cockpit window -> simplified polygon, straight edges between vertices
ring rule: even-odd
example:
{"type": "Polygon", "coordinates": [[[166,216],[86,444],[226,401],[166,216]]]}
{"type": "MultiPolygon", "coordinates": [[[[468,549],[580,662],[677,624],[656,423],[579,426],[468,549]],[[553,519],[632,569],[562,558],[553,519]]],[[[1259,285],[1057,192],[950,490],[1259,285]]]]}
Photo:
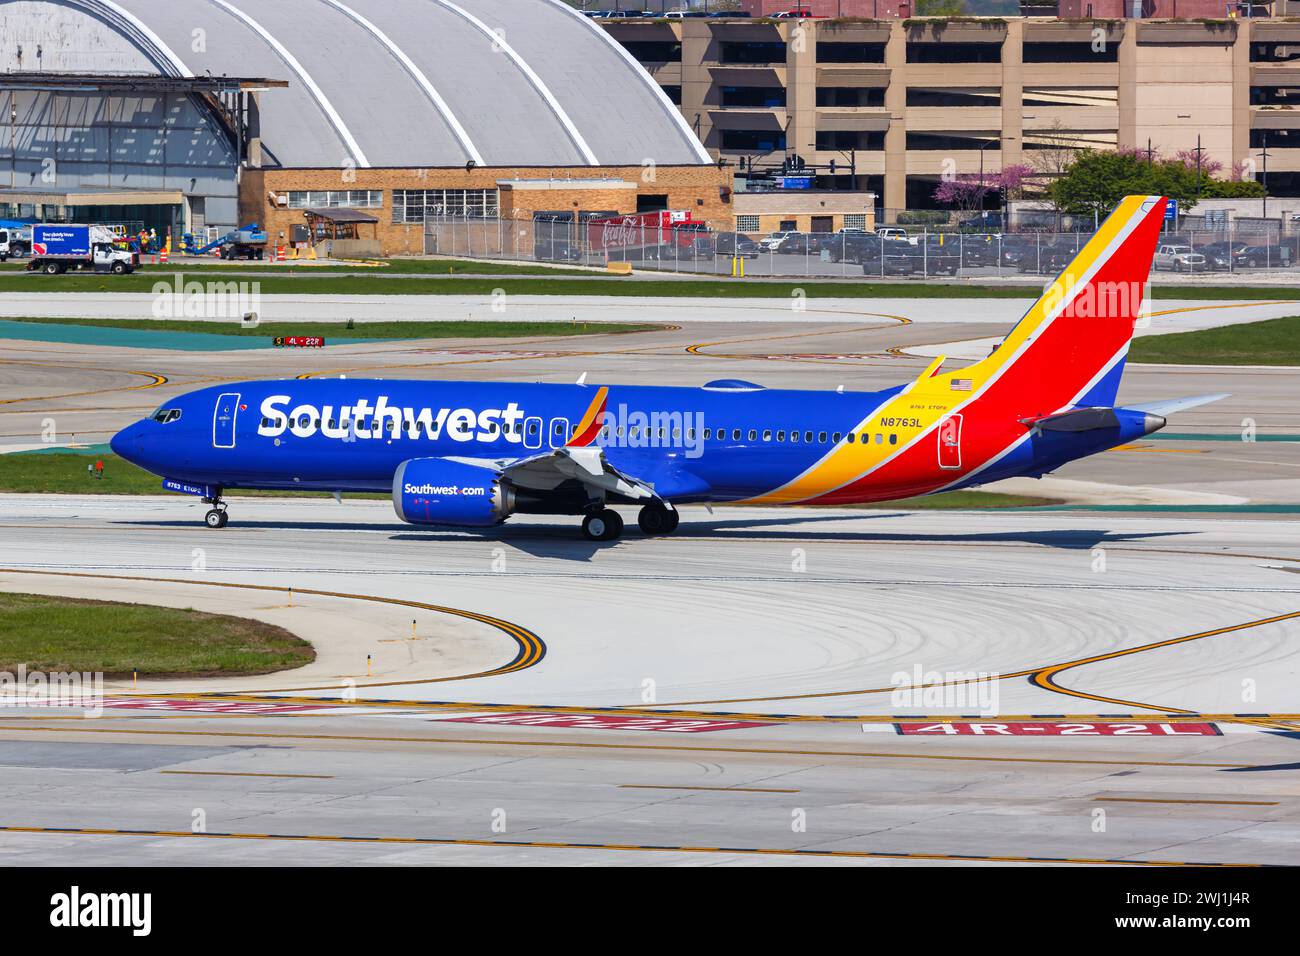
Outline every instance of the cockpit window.
{"type": "Polygon", "coordinates": [[[181,417],[181,410],[177,408],[159,408],[152,416],[153,420],[164,424],[176,421],[181,417]]]}

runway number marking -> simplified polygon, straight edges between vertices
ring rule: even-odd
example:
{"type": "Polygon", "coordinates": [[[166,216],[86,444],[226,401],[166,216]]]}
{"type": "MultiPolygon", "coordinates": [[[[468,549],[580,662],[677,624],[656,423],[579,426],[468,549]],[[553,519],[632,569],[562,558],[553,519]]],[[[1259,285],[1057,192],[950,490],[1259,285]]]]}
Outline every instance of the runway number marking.
{"type": "Polygon", "coordinates": [[[1176,724],[1148,722],[1123,723],[1103,722],[1098,723],[1034,722],[942,722],[938,723],[895,723],[894,727],[899,735],[928,736],[1116,736],[1220,736],[1222,732],[1215,723],[1180,722],[1176,724]]]}
{"type": "Polygon", "coordinates": [[[657,731],[683,733],[709,732],[767,726],[771,726],[771,722],[702,719],[634,717],[611,715],[552,714],[545,713],[506,713],[474,715],[461,717],[433,718],[454,722],[615,730],[657,731]]]}

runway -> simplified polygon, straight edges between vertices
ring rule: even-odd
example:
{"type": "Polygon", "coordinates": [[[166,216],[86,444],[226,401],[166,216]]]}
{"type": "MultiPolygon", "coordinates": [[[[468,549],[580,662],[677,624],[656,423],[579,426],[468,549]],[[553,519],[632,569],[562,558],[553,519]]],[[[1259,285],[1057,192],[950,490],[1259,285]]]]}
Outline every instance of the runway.
{"type": "MultiPolygon", "coordinates": [[[[0,860],[34,864],[668,864],[672,865],[1295,864],[1300,809],[1300,530],[1295,371],[1138,366],[1127,369],[1121,401],[1228,391],[1232,397],[1176,420],[1176,433],[1068,466],[1041,494],[1089,485],[1106,501],[1145,488],[1154,502],[1206,501],[1203,512],[1156,504],[1121,512],[1083,509],[929,513],[886,510],[689,509],[676,536],[646,540],[633,530],[614,546],[582,542],[573,519],[518,517],[487,536],[423,530],[398,523],[387,501],[232,498],[229,528],[203,528],[200,505],[182,497],[0,495],[0,589],[219,610],[276,623],[314,642],[317,661],[297,671],[251,678],[110,684],[101,716],[38,706],[0,708],[0,860]],[[1242,441],[1245,418],[1263,440],[1242,441]]],[[[327,375],[570,381],[583,371],[600,380],[686,384],[739,376],[775,386],[868,388],[905,381],[927,365],[919,350],[1002,334],[1022,308],[1014,301],[851,303],[852,313],[783,313],[752,327],[686,308],[666,328],[634,334],[515,340],[355,343],[314,351],[187,352],[6,341],[0,368],[0,439],[9,449],[98,442],[174,394],[221,380],[327,375]]],[[[1242,304],[1211,312],[1204,302],[1158,323],[1241,321],[1295,308],[1242,304]]]]}
{"type": "Polygon", "coordinates": [[[906,862],[912,855],[1231,863],[1295,862],[1297,679],[1300,675],[1300,522],[1139,515],[807,512],[738,508],[688,514],[678,536],[593,549],[560,520],[527,520],[486,538],[398,526],[383,502],[235,501],[231,526],[214,535],[181,500],[3,497],[0,588],[212,608],[271,621],[317,640],[323,656],[300,674],[108,687],[131,703],[92,721],[31,707],[0,719],[0,765],[24,769],[6,775],[4,826],[185,831],[192,811],[205,808],[208,830],[287,838],[5,833],[0,844],[18,858],[68,860],[92,845],[99,862],[208,860],[236,865],[289,857],[306,862],[626,862],[906,862]],[[1094,729],[1076,737],[898,735],[900,719],[926,726],[966,714],[985,727],[1042,722],[1094,729]],[[1155,737],[1093,736],[1101,726],[1160,726],[1155,737]],[[540,642],[520,666],[520,642],[500,622],[540,642]],[[976,676],[986,687],[980,701],[956,692],[976,676]],[[949,684],[930,700],[915,674],[949,684]],[[688,850],[608,849],[604,846],[686,846],[688,850]],[[1096,808],[1111,822],[1102,834],[1091,829],[1096,808]],[[1221,735],[1182,735],[1209,721],[1221,735]],[[514,842],[511,849],[477,846],[476,840],[514,842]],[[296,711],[257,713],[277,700],[296,711]]]}

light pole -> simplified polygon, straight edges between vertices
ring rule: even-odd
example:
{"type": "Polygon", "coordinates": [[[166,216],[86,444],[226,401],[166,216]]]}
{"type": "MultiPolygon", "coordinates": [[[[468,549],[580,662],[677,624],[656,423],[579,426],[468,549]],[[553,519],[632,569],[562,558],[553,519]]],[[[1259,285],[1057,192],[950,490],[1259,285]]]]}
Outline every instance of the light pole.
{"type": "Polygon", "coordinates": [[[984,152],[988,147],[1000,143],[996,140],[990,140],[982,145],[979,150],[979,198],[981,217],[984,213],[985,186],[984,157],[984,152]]]}
{"type": "Polygon", "coordinates": [[[1262,161],[1262,184],[1264,188],[1264,194],[1262,202],[1262,218],[1267,219],[1267,197],[1268,193],[1267,182],[1267,161],[1269,154],[1267,148],[1267,130],[1261,130],[1261,153],[1259,154],[1262,161]]]}

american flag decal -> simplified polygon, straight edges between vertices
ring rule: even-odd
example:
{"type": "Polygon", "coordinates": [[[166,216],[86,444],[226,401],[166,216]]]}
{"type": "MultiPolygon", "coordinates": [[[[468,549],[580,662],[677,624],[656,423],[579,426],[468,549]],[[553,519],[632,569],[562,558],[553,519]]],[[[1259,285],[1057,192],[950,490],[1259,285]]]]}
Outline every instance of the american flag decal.
{"type": "Polygon", "coordinates": [[[953,379],[950,383],[950,389],[954,391],[972,391],[972,379],[953,379]]]}

